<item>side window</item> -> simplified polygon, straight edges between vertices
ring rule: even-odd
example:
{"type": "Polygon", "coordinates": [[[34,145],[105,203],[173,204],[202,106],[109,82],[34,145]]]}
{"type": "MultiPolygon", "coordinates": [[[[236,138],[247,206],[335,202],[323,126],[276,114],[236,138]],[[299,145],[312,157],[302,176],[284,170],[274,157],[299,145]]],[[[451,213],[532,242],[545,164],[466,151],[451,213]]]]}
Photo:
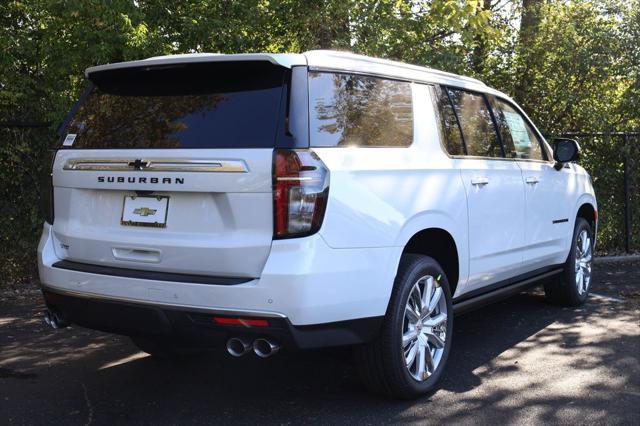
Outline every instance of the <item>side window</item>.
{"type": "Polygon", "coordinates": [[[464,144],[460,128],[453,108],[446,91],[437,85],[432,92],[435,105],[435,110],[438,115],[438,120],[440,124],[440,134],[445,148],[450,155],[464,155],[464,144]]]}
{"type": "Polygon", "coordinates": [[[483,95],[455,89],[447,89],[459,120],[467,150],[467,155],[471,156],[490,157],[503,157],[502,151],[496,130],[492,118],[490,109],[483,95]]]}
{"type": "Polygon", "coordinates": [[[544,160],[545,156],[542,150],[542,146],[541,142],[533,130],[520,113],[508,103],[498,99],[494,99],[493,102],[495,116],[505,149],[507,157],[523,159],[529,159],[544,160]]]}
{"type": "Polygon", "coordinates": [[[321,147],[351,146],[404,147],[411,145],[413,137],[413,124],[412,93],[410,83],[364,76],[322,72],[309,72],[310,119],[310,146],[321,147]]]}

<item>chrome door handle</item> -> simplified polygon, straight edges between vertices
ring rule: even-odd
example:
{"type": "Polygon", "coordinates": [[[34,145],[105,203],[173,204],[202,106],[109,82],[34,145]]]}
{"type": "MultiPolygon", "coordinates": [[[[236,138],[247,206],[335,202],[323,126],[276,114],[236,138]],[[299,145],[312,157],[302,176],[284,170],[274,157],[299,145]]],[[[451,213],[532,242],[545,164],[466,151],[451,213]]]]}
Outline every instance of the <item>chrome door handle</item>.
{"type": "Polygon", "coordinates": [[[526,177],[525,182],[528,184],[535,184],[539,183],[539,181],[538,177],[534,176],[528,176],[530,177],[526,177]]]}
{"type": "Polygon", "coordinates": [[[477,178],[472,178],[471,181],[472,185],[483,186],[488,184],[489,183],[489,179],[486,177],[475,177],[477,178]]]}

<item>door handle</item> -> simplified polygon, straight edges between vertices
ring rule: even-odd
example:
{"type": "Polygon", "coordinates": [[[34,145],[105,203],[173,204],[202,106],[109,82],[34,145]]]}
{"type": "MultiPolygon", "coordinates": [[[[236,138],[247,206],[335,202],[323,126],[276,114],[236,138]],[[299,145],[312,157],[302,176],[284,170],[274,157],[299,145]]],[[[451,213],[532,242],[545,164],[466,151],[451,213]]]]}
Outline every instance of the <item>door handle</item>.
{"type": "Polygon", "coordinates": [[[539,178],[535,176],[528,176],[530,177],[526,177],[525,182],[528,184],[535,184],[539,183],[539,178]]]}
{"type": "Polygon", "coordinates": [[[476,178],[472,178],[471,181],[472,185],[483,186],[488,184],[489,183],[489,179],[486,177],[474,177],[476,178]]]}

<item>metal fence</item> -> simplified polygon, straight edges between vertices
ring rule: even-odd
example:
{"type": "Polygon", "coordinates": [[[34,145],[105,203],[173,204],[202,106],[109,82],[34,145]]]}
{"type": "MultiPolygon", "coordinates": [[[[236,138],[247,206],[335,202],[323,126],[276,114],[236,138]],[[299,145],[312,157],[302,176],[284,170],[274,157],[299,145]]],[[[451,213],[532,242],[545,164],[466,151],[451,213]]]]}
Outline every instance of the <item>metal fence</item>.
{"type": "Polygon", "coordinates": [[[637,168],[640,164],[640,132],[568,132],[557,136],[573,138],[579,141],[583,152],[581,164],[586,168],[592,177],[598,199],[600,234],[604,239],[603,243],[605,251],[619,251],[623,249],[628,253],[640,249],[640,200],[636,195],[640,182],[640,172],[637,168]]]}
{"type": "MultiPolygon", "coordinates": [[[[588,170],[593,179],[599,206],[599,251],[608,253],[640,251],[640,200],[636,192],[640,187],[640,132],[569,132],[555,135],[561,137],[577,138],[582,148],[581,164],[588,170]]],[[[0,122],[0,129],[34,130],[49,132],[50,123],[34,122],[0,122]]],[[[37,154],[30,162],[37,162],[37,154]]]]}

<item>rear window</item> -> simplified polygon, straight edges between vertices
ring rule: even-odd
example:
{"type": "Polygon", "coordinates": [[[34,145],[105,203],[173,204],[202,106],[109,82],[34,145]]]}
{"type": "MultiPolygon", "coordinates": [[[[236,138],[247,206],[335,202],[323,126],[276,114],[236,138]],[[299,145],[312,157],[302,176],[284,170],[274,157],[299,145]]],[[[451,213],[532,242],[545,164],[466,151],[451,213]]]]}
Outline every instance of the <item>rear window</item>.
{"type": "Polygon", "coordinates": [[[366,76],[323,72],[309,72],[310,102],[310,146],[321,147],[343,147],[352,146],[375,147],[405,147],[411,145],[413,136],[412,92],[410,83],[366,76]]]}
{"type": "Polygon", "coordinates": [[[503,155],[501,146],[498,137],[489,106],[483,94],[454,89],[449,89],[448,93],[459,121],[467,151],[467,155],[471,156],[486,157],[502,157],[503,155]]]}
{"type": "Polygon", "coordinates": [[[266,62],[220,62],[182,65],[159,66],[105,71],[92,74],[90,78],[95,86],[84,100],[64,131],[63,148],[110,149],[143,148],[257,148],[274,147],[286,74],[286,70],[266,62]]]}

